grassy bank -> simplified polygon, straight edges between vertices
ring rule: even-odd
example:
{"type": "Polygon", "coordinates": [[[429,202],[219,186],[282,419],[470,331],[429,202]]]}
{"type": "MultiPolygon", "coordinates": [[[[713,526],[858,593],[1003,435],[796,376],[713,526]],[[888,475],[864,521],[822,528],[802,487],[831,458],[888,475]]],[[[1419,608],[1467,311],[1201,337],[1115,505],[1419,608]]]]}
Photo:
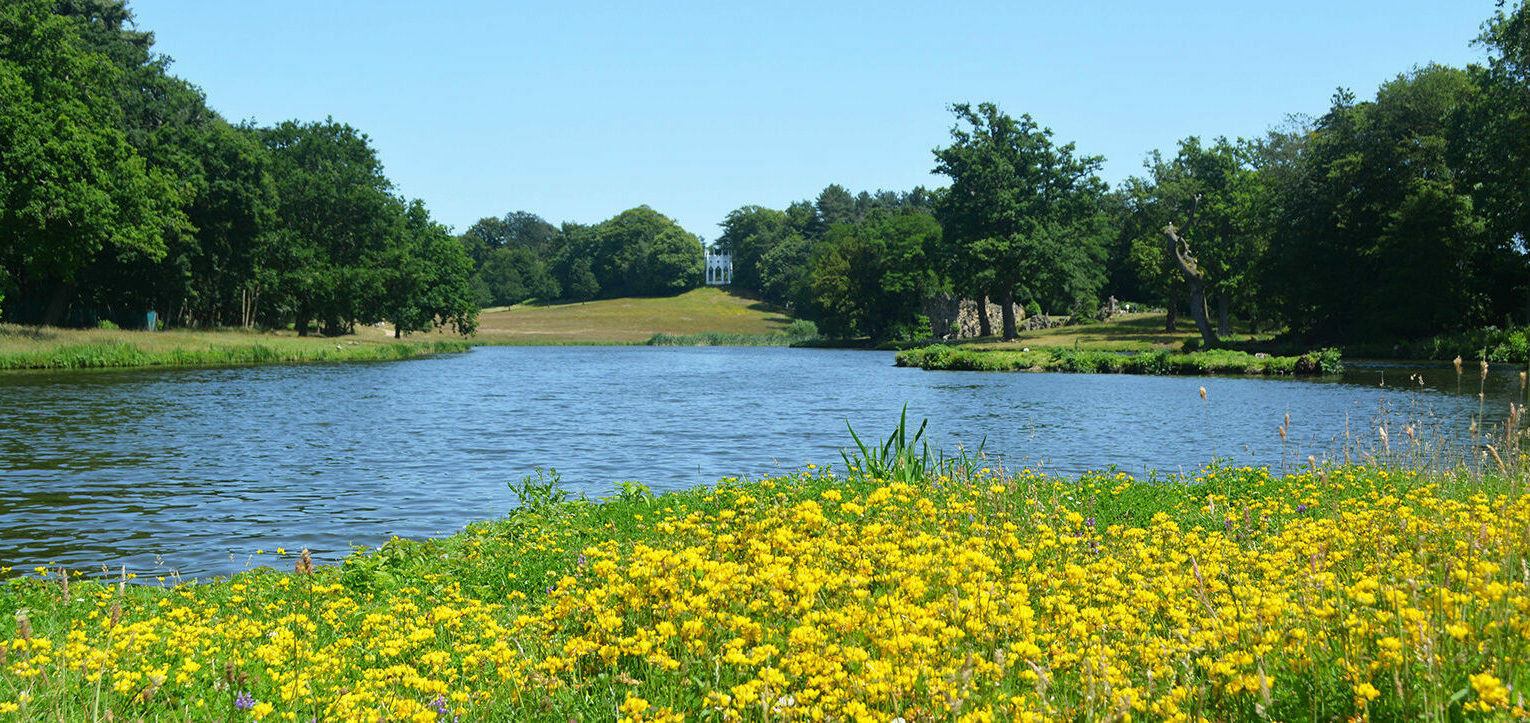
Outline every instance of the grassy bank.
{"type": "MultiPolygon", "coordinates": [[[[1170,333],[1164,330],[1166,316],[1162,313],[1119,314],[1110,321],[1032,331],[1020,330],[1017,339],[1005,342],[996,337],[962,342],[976,348],[1012,350],[1042,347],[1063,347],[1072,349],[1106,351],[1148,351],[1164,349],[1179,350],[1186,342],[1200,338],[1193,324],[1184,318],[1179,325],[1180,331],[1170,333]]],[[[996,334],[999,327],[998,320],[993,319],[996,334]]]]}
{"type": "Polygon", "coordinates": [[[2,324],[0,328],[0,369],[68,369],[118,367],[239,365],[244,364],[306,362],[395,360],[437,353],[463,351],[470,347],[467,341],[432,338],[418,341],[395,341],[379,333],[366,336],[327,338],[235,331],[180,331],[145,332],[95,329],[66,329],[2,324]]]}
{"type": "Polygon", "coordinates": [[[288,552],[284,571],[263,569],[208,583],[162,588],[36,574],[10,583],[0,597],[0,710],[20,720],[342,720],[375,721],[837,720],[1244,719],[1446,718],[1523,715],[1530,670],[1530,592],[1521,572],[1530,561],[1530,504],[1523,477],[1409,473],[1362,467],[1318,468],[1283,477],[1245,468],[1218,468],[1194,477],[1135,480],[1121,474],[1060,478],[894,454],[858,462],[871,473],[848,477],[812,472],[651,497],[635,484],[606,503],[560,502],[549,484],[523,486],[532,507],[437,542],[394,541],[336,566],[310,569],[288,552]]]}
{"type": "Polygon", "coordinates": [[[1336,350],[1322,350],[1298,356],[1268,356],[1228,350],[1176,353],[1164,350],[1126,354],[1056,348],[1029,350],[1001,350],[935,345],[899,352],[896,357],[896,365],[932,370],[1000,371],[1056,371],[1090,373],[1167,374],[1195,375],[1204,374],[1296,375],[1334,374],[1343,370],[1336,350]]]}
{"type": "Polygon", "coordinates": [[[486,309],[480,315],[475,343],[528,345],[595,344],[642,344],[658,334],[681,336],[705,334],[757,336],[784,333],[790,321],[786,316],[757,301],[714,287],[704,287],[671,297],[627,298],[552,304],[535,304],[486,309]]]}

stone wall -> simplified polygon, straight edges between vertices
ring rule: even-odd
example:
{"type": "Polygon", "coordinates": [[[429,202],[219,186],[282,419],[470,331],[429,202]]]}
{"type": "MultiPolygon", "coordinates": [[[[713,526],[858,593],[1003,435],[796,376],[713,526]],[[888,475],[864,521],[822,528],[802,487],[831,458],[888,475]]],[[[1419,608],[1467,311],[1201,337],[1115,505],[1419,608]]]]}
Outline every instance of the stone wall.
{"type": "MultiPolygon", "coordinates": [[[[956,339],[975,338],[979,336],[980,328],[977,301],[970,299],[963,299],[941,294],[925,303],[923,313],[929,318],[933,336],[938,339],[956,339]]],[[[990,301],[987,305],[992,334],[1002,334],[1002,307],[990,301]]],[[[1024,308],[1017,304],[1013,307],[1018,326],[1025,318],[1024,308]]]]}

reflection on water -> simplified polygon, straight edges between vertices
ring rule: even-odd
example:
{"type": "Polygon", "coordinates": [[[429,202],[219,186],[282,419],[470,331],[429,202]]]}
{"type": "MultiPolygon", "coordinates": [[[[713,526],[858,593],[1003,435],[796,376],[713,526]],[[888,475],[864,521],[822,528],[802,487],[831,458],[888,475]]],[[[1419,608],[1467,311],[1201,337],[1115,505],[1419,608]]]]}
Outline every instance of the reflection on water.
{"type": "MultiPolygon", "coordinates": [[[[328,560],[343,556],[352,545],[375,545],[391,536],[422,537],[450,534],[469,521],[503,515],[514,503],[504,483],[551,465],[576,494],[609,495],[615,482],[639,479],[659,491],[839,460],[851,424],[863,438],[885,436],[906,403],[910,419],[928,418],[933,439],[945,449],[983,445],[1013,467],[1029,466],[1069,473],[1112,466],[1134,473],[1195,468],[1215,455],[1271,466],[1336,450],[1349,434],[1363,434],[1381,412],[1431,417],[1454,435],[1478,409],[1476,369],[1459,382],[1449,364],[1426,368],[1352,365],[1343,379],[1307,380],[933,372],[894,368],[890,353],[767,348],[544,347],[479,349],[467,354],[393,363],[204,369],[0,374],[0,565],[125,566],[143,572],[172,568],[190,576],[242,570],[256,549],[309,548],[328,560]],[[1275,429],[1291,414],[1290,441],[1283,447],[1275,429]]],[[[1490,373],[1483,403],[1492,419],[1522,395],[1515,369],[1490,373]]]]}

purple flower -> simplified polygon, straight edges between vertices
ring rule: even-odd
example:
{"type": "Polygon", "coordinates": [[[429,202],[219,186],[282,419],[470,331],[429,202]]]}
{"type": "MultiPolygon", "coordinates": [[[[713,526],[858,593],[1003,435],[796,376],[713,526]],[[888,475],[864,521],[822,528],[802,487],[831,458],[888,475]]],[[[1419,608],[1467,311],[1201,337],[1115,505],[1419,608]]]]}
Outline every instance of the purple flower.
{"type": "Polygon", "coordinates": [[[450,712],[447,706],[447,701],[443,695],[438,695],[435,699],[431,701],[430,705],[434,708],[437,713],[444,715],[450,712]]]}
{"type": "Polygon", "coordinates": [[[1086,519],[1085,525],[1089,527],[1095,526],[1095,519],[1091,516],[1086,519]]]}
{"type": "Polygon", "coordinates": [[[1308,507],[1304,504],[1300,504],[1296,507],[1296,511],[1298,514],[1305,513],[1308,507]]]}
{"type": "Polygon", "coordinates": [[[237,710],[247,710],[251,708],[255,705],[256,701],[248,692],[241,691],[235,696],[234,705],[237,710]]]}

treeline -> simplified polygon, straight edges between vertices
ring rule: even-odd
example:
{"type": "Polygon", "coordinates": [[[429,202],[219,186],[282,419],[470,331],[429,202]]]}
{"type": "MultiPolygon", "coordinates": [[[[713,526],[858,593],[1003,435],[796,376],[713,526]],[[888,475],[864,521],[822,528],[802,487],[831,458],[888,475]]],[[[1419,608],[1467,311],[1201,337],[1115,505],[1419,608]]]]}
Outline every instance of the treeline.
{"type": "Polygon", "coordinates": [[[952,106],[957,120],[948,145],[935,151],[935,171],[950,180],[944,189],[852,198],[837,186],[782,211],[745,205],[728,216],[718,244],[733,251],[736,285],[792,307],[830,333],[890,338],[923,333],[918,301],[940,291],[1000,303],[1004,336],[1016,335],[1011,302],[1054,314],[1094,314],[1107,295],[1166,307],[1171,329],[1188,312],[1208,344],[1230,333],[1234,320],[1254,329],[1286,328],[1309,342],[1397,342],[1446,332],[1530,321],[1530,11],[1521,3],[1489,19],[1479,40],[1491,55],[1486,66],[1415,68],[1382,85],[1370,101],[1339,90],[1326,114],[1314,119],[1288,119],[1282,128],[1255,139],[1185,138],[1173,154],[1151,153],[1142,174],[1111,190],[1096,176],[1102,160],[1060,143],[1028,116],[1010,117],[991,104],[952,106]]]}
{"type": "Polygon", "coordinates": [[[514,305],[529,300],[580,300],[634,296],[657,296],[677,293],[701,284],[703,277],[703,248],[701,239],[646,205],[623,212],[594,226],[567,222],[557,228],[535,214],[522,211],[480,219],[459,238],[473,264],[471,283],[473,299],[480,307],[514,305]]]}
{"type": "Polygon", "coordinates": [[[388,321],[402,334],[446,325],[471,333],[477,315],[469,284],[473,263],[449,229],[433,221],[422,203],[397,196],[365,134],[341,122],[286,122],[269,127],[230,123],[212,110],[200,89],[168,72],[168,60],[153,51],[153,35],[133,28],[130,12],[121,0],[9,0],[0,7],[0,310],[8,321],[86,324],[105,319],[143,325],[149,310],[170,325],[287,327],[338,335],[366,323],[388,321]]]}
{"type": "MultiPolygon", "coordinates": [[[[1368,101],[1341,90],[1321,117],[1292,119],[1258,139],[1184,138],[1172,154],[1150,153],[1142,174],[1111,190],[1097,175],[1103,159],[1061,142],[1029,116],[1011,117],[992,104],[956,105],[950,139],[932,158],[944,188],[852,193],[837,184],[781,210],[748,204],[728,214],[715,247],[733,254],[734,287],[787,308],[832,336],[887,339],[925,336],[924,302],[941,293],[998,303],[1000,319],[980,318],[984,333],[1017,335],[1017,306],[1049,314],[1089,316],[1109,297],[1166,307],[1171,329],[1188,313],[1209,345],[1234,327],[1288,330],[1313,343],[1384,343],[1530,320],[1530,13],[1523,2],[1489,17],[1479,41],[1491,56],[1485,66],[1415,68],[1384,84],[1368,101]]],[[[157,309],[169,323],[191,326],[245,325],[343,333],[358,324],[389,320],[403,332],[447,325],[470,332],[482,306],[674,293],[702,283],[703,241],[645,205],[596,224],[552,224],[526,211],[483,219],[455,238],[418,203],[397,197],[365,135],[342,123],[230,124],[208,108],[200,90],[171,74],[119,0],[14,0],[0,7],[0,307],[7,320],[79,323],[157,309]]]]}

